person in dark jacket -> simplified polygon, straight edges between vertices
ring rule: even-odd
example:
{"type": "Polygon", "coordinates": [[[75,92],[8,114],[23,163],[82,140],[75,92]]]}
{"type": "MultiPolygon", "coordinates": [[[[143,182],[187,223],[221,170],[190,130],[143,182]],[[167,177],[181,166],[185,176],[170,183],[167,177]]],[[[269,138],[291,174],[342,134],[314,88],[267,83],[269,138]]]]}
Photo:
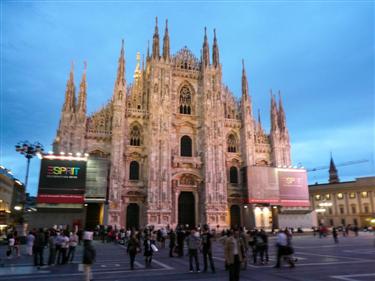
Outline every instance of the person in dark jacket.
{"type": "Polygon", "coordinates": [[[129,253],[130,261],[130,266],[131,270],[134,270],[134,265],[135,257],[137,253],[139,250],[139,242],[136,238],[134,234],[135,233],[132,233],[130,238],[128,242],[127,251],[128,255],[129,253]]]}
{"type": "Polygon", "coordinates": [[[149,234],[148,236],[147,234],[144,240],[144,251],[145,263],[145,267],[150,267],[151,265],[153,253],[153,249],[151,245],[154,245],[154,241],[150,240],[149,234]]]}
{"type": "Polygon", "coordinates": [[[84,240],[83,243],[83,248],[84,246],[83,253],[83,260],[82,262],[84,266],[85,277],[85,281],[90,281],[93,279],[92,276],[92,271],[91,269],[92,265],[95,261],[96,257],[96,252],[91,242],[91,240],[84,240]]]}
{"type": "Polygon", "coordinates": [[[34,266],[43,266],[44,264],[43,255],[45,244],[45,237],[44,232],[42,228],[40,228],[36,235],[34,242],[34,247],[33,251],[34,255],[34,266]]]}
{"type": "Polygon", "coordinates": [[[184,253],[184,245],[185,233],[181,225],[176,231],[177,239],[177,245],[178,253],[178,257],[183,257],[184,253]]]}
{"type": "Polygon", "coordinates": [[[207,270],[208,264],[207,258],[209,260],[210,266],[213,273],[215,273],[215,268],[212,255],[212,242],[213,236],[210,232],[208,225],[204,225],[203,230],[203,234],[201,235],[202,239],[202,250],[204,265],[204,272],[208,271],[207,270]]]}
{"type": "Polygon", "coordinates": [[[172,228],[169,234],[169,249],[170,249],[169,253],[169,257],[174,257],[173,253],[176,245],[176,234],[173,230],[172,228]]]}

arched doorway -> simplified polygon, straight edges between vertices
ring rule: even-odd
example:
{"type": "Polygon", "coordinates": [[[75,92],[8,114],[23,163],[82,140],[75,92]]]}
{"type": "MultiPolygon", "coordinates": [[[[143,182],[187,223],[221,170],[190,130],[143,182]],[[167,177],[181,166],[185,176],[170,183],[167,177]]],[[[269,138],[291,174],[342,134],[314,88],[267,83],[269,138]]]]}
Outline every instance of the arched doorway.
{"type": "Polygon", "coordinates": [[[127,229],[134,228],[138,229],[139,227],[139,208],[138,204],[134,203],[130,203],[127,207],[126,218],[126,227],[127,229]]]}
{"type": "Polygon", "coordinates": [[[241,225],[241,220],[240,207],[237,205],[232,205],[230,209],[230,221],[231,227],[240,227],[241,225]]]}
{"type": "Polygon", "coordinates": [[[194,196],[192,192],[181,192],[179,196],[178,203],[178,224],[182,224],[184,225],[188,224],[190,227],[195,226],[195,201],[194,196]]]}

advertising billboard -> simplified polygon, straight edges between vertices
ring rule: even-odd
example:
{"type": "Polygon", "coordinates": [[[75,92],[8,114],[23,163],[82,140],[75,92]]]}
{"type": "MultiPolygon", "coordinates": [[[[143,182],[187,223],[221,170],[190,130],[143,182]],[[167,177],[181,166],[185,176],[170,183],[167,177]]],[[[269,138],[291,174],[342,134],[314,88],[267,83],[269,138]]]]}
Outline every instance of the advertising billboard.
{"type": "Polygon", "coordinates": [[[309,196],[307,180],[307,175],[305,170],[297,169],[278,169],[278,183],[279,187],[280,201],[281,205],[286,206],[310,206],[309,200],[309,196]]]}
{"type": "Polygon", "coordinates": [[[273,205],[290,206],[310,206],[306,171],[302,169],[282,168],[277,168],[261,166],[253,166],[247,168],[247,176],[248,198],[247,203],[265,203],[273,205]]]}
{"type": "Polygon", "coordinates": [[[279,197],[278,180],[276,170],[268,167],[253,166],[248,168],[247,174],[248,184],[248,192],[249,198],[248,203],[279,203],[279,197]]]}
{"type": "Polygon", "coordinates": [[[43,158],[42,160],[39,181],[39,185],[37,203],[83,203],[84,199],[85,186],[86,182],[86,161],[84,160],[61,159],[55,158],[51,159],[47,158],[43,158]]]}

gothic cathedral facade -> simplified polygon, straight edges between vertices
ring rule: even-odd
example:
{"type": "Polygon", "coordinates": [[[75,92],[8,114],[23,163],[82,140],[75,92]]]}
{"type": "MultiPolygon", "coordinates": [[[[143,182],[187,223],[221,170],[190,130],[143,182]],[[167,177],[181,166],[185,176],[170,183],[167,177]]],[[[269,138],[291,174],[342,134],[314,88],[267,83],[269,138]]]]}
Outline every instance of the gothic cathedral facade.
{"type": "Polygon", "coordinates": [[[264,131],[260,120],[253,117],[251,97],[244,65],[242,72],[242,96],[238,100],[222,81],[222,67],[219,57],[219,49],[215,31],[211,50],[205,31],[201,55],[199,59],[186,47],[171,56],[167,21],[162,42],[159,37],[158,25],[156,20],[151,53],[147,50],[146,61],[141,63],[139,54],[132,84],[126,84],[124,42],[121,49],[113,94],[108,104],[92,115],[86,115],[87,86],[86,81],[86,66],[79,88],[78,101],[75,96],[74,74],[72,69],[68,80],[59,128],[53,145],[54,151],[85,152],[92,156],[106,158],[110,164],[108,187],[108,224],[124,227],[138,214],[136,225],[175,226],[179,224],[199,225],[204,223],[226,227],[232,224],[245,224],[243,208],[247,198],[248,183],[243,172],[248,166],[291,166],[289,133],[280,96],[278,104],[271,92],[271,129],[269,135],[264,131]]]}

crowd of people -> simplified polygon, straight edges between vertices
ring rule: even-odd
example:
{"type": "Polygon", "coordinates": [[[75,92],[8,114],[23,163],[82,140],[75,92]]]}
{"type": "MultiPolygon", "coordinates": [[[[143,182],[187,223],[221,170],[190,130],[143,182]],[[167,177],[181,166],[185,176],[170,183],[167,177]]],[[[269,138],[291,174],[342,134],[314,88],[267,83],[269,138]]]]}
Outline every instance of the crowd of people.
{"type": "MultiPolygon", "coordinates": [[[[181,225],[173,229],[168,226],[156,229],[152,226],[141,229],[119,229],[109,226],[99,226],[93,231],[82,231],[77,228],[71,231],[67,228],[34,229],[26,235],[26,254],[34,257],[34,265],[40,267],[45,265],[44,250],[48,248],[48,257],[47,262],[48,266],[61,265],[73,262],[77,246],[83,244],[83,257],[82,261],[87,280],[92,280],[91,267],[95,260],[96,253],[91,241],[95,238],[103,243],[118,243],[125,248],[130,260],[130,269],[134,270],[135,257],[139,254],[143,254],[146,269],[151,266],[153,255],[161,249],[168,247],[168,255],[172,258],[177,257],[181,258],[189,256],[189,272],[201,272],[201,259],[203,263],[203,273],[209,270],[215,274],[217,266],[214,261],[213,241],[221,243],[224,250],[224,267],[229,273],[229,279],[234,281],[238,280],[241,269],[246,270],[248,263],[261,266],[269,263],[269,234],[263,229],[247,230],[241,227],[224,230],[218,233],[217,229],[210,229],[208,225],[201,227],[192,227],[181,225]]],[[[294,267],[297,260],[293,256],[294,252],[292,244],[292,239],[294,230],[286,228],[277,232],[272,231],[271,235],[276,236],[276,261],[275,268],[280,268],[284,260],[290,267],[294,267]]],[[[20,238],[16,230],[7,234],[8,246],[6,254],[10,260],[21,255],[20,238]]],[[[344,236],[349,235],[349,227],[342,230],[334,227],[331,232],[335,243],[338,243],[338,234],[341,230],[344,236]]],[[[328,231],[323,225],[313,229],[314,237],[318,232],[320,238],[325,237],[328,231]]],[[[352,229],[357,236],[356,230],[352,229]]]]}
{"type": "MultiPolygon", "coordinates": [[[[151,226],[141,230],[131,229],[127,230],[108,227],[101,227],[96,230],[96,233],[100,238],[103,243],[114,242],[124,245],[130,260],[130,269],[134,271],[134,262],[137,255],[143,253],[146,268],[151,266],[153,255],[161,248],[165,248],[167,240],[169,249],[168,254],[170,258],[177,257],[181,258],[187,256],[189,259],[189,272],[201,272],[201,265],[200,260],[203,260],[203,272],[207,272],[210,268],[211,273],[216,273],[216,266],[214,262],[213,251],[212,246],[214,241],[221,243],[224,249],[224,257],[225,259],[224,268],[229,272],[230,280],[239,280],[240,269],[246,270],[248,262],[259,265],[264,265],[269,263],[269,241],[267,232],[263,229],[257,230],[247,230],[243,228],[236,228],[229,230],[224,230],[220,233],[217,233],[216,229],[210,229],[207,224],[200,228],[181,225],[172,230],[169,226],[156,230],[151,226]]],[[[294,251],[292,245],[292,231],[286,229],[272,234],[276,235],[277,259],[275,266],[277,268],[281,267],[282,261],[286,261],[290,267],[294,267],[297,260],[293,257],[294,251]]]]}

